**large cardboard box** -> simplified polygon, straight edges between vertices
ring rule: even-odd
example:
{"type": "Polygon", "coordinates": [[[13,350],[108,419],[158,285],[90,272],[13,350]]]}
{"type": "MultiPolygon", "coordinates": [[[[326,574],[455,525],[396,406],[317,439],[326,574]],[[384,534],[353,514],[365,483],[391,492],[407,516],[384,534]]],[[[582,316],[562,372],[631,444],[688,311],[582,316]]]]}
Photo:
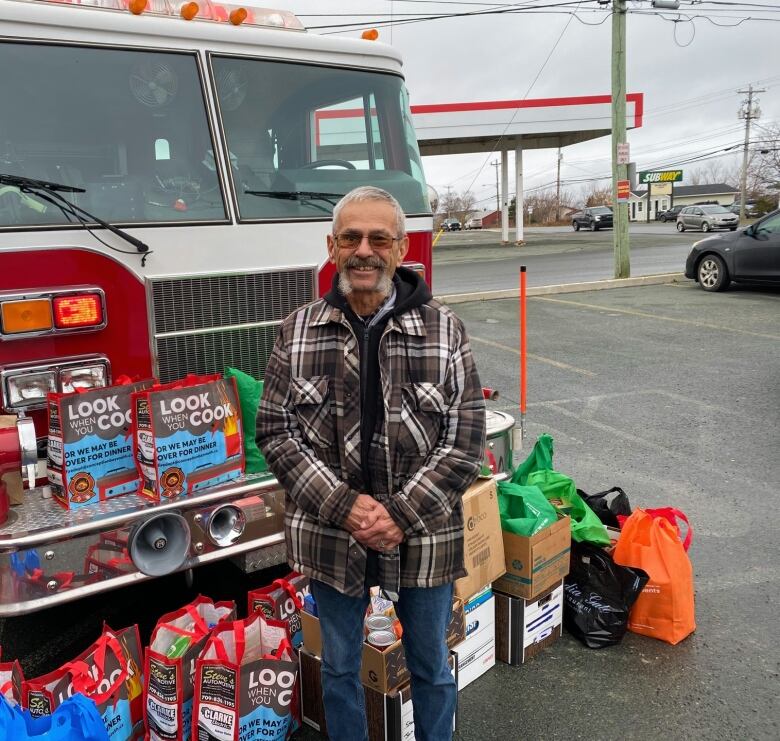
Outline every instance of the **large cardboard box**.
{"type": "Polygon", "coordinates": [[[513,665],[521,665],[555,642],[561,636],[562,628],[563,593],[563,582],[558,582],[531,601],[495,592],[496,629],[496,660],[513,665]]]}
{"type": "MultiPolygon", "coordinates": [[[[369,741],[414,741],[414,731],[413,710],[410,684],[407,683],[401,687],[388,693],[381,693],[364,686],[369,741]]],[[[299,653],[301,685],[301,711],[302,721],[326,736],[327,732],[322,695],[321,659],[311,654],[304,648],[299,653]]],[[[457,655],[451,651],[450,665],[457,682],[457,655]]],[[[457,730],[457,713],[456,711],[453,730],[457,730]]]]}
{"type": "Polygon", "coordinates": [[[495,604],[492,592],[488,589],[466,604],[464,608],[466,615],[466,639],[452,649],[458,654],[458,689],[461,690],[490,670],[495,664],[496,659],[495,648],[495,604]]]}
{"type": "Polygon", "coordinates": [[[532,599],[568,575],[571,544],[570,518],[566,516],[529,538],[503,531],[506,571],[505,575],[494,581],[493,586],[496,591],[526,599],[532,599]]]}
{"type": "MultiPolygon", "coordinates": [[[[402,643],[400,639],[382,651],[364,642],[361,669],[361,680],[365,686],[380,692],[386,693],[408,682],[410,677],[402,643]]],[[[307,612],[301,612],[301,619],[303,634],[303,643],[307,651],[317,656],[322,656],[322,638],[318,619],[307,612]]],[[[466,629],[463,603],[459,598],[455,598],[447,634],[447,645],[451,648],[464,639],[466,629]]]]}
{"type": "Polygon", "coordinates": [[[464,560],[468,575],[455,582],[455,594],[465,601],[506,572],[495,479],[477,481],[463,495],[464,521],[464,560]]]}

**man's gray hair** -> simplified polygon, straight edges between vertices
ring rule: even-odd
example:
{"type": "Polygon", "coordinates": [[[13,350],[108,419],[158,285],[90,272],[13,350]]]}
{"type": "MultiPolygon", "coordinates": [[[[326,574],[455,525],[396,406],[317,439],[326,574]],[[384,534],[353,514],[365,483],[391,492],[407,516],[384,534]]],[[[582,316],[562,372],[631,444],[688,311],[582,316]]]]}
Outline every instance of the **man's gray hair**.
{"type": "Polygon", "coordinates": [[[373,186],[360,186],[345,194],[338,202],[333,210],[333,224],[334,232],[342,209],[349,204],[370,201],[384,202],[393,207],[396,213],[397,231],[396,237],[401,237],[405,236],[405,218],[404,213],[399,203],[392,194],[380,188],[373,186]]]}

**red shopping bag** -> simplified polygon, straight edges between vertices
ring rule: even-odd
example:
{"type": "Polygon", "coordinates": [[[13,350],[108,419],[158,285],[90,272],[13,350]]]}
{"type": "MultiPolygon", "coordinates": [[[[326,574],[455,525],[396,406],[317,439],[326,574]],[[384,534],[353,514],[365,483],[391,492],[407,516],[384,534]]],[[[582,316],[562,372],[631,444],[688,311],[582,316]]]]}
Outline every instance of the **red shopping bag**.
{"type": "Polygon", "coordinates": [[[214,630],[196,663],[196,686],[193,719],[193,739],[200,741],[284,741],[299,727],[298,696],[298,664],[287,635],[287,626],[281,621],[267,618],[260,611],[246,619],[220,625],[214,630]]]}
{"type": "MultiPolygon", "coordinates": [[[[630,631],[675,644],[682,640],[695,630],[693,570],[677,527],[670,522],[665,515],[655,516],[641,509],[637,509],[626,519],[619,539],[613,553],[613,558],[616,564],[643,569],[649,576],[649,580],[631,609],[628,626],[630,631]]],[[[692,538],[692,529],[688,525],[687,542],[692,538]]]]}
{"type": "Polygon", "coordinates": [[[135,625],[116,633],[105,625],[99,639],[76,659],[51,673],[23,683],[23,704],[34,717],[50,715],[69,697],[76,693],[82,694],[94,701],[112,741],[128,741],[134,737],[134,726],[142,720],[142,699],[143,677],[141,670],[141,652],[138,627],[135,625]]]}
{"type": "Polygon", "coordinates": [[[248,593],[248,615],[261,610],[267,618],[274,618],[287,622],[289,629],[289,635],[293,648],[298,649],[302,643],[302,630],[300,613],[303,608],[303,600],[310,592],[308,576],[292,571],[286,577],[275,580],[268,586],[253,590],[248,593]]]}
{"type": "Polygon", "coordinates": [[[196,661],[213,629],[222,622],[234,620],[236,616],[236,606],[234,602],[214,602],[206,597],[198,596],[193,602],[160,618],[155,626],[149,645],[145,653],[145,674],[147,681],[144,690],[144,716],[147,741],[185,741],[191,739],[191,724],[196,661]]]}
{"type": "Polygon", "coordinates": [[[157,502],[179,498],[239,477],[244,472],[243,433],[235,378],[225,379],[218,375],[206,376],[190,376],[170,384],[160,385],[133,394],[134,429],[133,442],[136,462],[142,479],[141,494],[157,502]]]}

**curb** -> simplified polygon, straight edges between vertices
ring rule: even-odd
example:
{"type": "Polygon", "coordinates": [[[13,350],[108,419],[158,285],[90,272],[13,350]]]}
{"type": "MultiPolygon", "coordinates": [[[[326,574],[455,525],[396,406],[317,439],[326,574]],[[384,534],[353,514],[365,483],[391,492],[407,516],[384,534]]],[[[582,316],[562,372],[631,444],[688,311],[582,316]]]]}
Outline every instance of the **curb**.
{"type": "MultiPolygon", "coordinates": [[[[597,281],[530,287],[526,290],[528,297],[549,295],[601,290],[648,285],[658,285],[681,281],[685,278],[683,273],[669,273],[620,279],[609,279],[597,281]]],[[[453,304],[480,301],[519,298],[519,289],[511,289],[444,295],[435,297],[439,301],[446,304],[453,304]]]]}

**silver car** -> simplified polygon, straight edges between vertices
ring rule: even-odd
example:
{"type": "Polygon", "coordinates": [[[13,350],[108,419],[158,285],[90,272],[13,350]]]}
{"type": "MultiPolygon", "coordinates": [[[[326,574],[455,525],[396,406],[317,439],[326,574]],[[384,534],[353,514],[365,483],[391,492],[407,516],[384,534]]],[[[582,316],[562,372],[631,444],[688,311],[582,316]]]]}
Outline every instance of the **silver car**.
{"type": "Polygon", "coordinates": [[[739,217],[721,205],[707,205],[696,205],[684,207],[677,216],[676,227],[679,232],[683,232],[687,229],[699,229],[705,233],[717,228],[736,230],[739,222],[739,217]]]}

